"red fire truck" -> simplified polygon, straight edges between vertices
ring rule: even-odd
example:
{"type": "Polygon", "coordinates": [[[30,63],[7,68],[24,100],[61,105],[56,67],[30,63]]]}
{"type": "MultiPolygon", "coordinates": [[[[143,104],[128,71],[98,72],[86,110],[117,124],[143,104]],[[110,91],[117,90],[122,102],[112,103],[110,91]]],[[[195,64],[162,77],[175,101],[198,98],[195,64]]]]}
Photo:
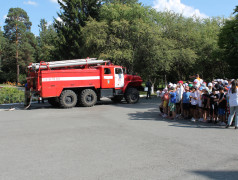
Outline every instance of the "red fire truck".
{"type": "Polygon", "coordinates": [[[139,99],[139,88],[141,88],[142,81],[141,77],[133,75],[129,75],[125,73],[125,68],[110,63],[110,61],[98,60],[94,58],[89,58],[85,59],[81,59],[47,62],[33,63],[28,66],[28,70],[27,85],[28,93],[26,93],[27,99],[26,105],[30,105],[30,96],[34,94],[44,99],[48,99],[48,101],[52,106],[66,108],[70,108],[78,105],[88,107],[95,105],[98,100],[103,97],[111,98],[114,102],[120,102],[124,97],[127,103],[136,103],[139,99]]]}

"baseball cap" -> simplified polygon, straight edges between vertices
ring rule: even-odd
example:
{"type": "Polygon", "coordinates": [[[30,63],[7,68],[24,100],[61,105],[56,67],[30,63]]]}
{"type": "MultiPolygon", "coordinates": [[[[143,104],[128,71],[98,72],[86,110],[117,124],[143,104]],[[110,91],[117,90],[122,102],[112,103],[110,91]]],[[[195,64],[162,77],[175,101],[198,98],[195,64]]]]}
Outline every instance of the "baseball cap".
{"type": "Polygon", "coordinates": [[[208,82],[208,86],[212,86],[212,85],[211,81],[209,84],[208,82]]]}

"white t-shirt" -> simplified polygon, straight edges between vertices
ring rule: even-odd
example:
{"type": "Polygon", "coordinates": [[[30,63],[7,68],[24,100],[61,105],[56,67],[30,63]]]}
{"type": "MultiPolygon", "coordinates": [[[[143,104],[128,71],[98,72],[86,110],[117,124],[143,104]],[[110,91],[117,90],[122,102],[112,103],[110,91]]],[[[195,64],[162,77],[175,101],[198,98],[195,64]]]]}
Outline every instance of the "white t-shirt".
{"type": "Polygon", "coordinates": [[[198,104],[198,100],[193,99],[196,98],[198,98],[198,94],[196,90],[193,94],[193,92],[190,93],[190,96],[194,98],[191,98],[191,102],[192,105],[197,105],[198,104]]]}
{"type": "Polygon", "coordinates": [[[230,107],[238,106],[238,89],[237,87],[237,92],[236,93],[232,93],[231,89],[229,90],[227,96],[228,94],[229,99],[229,103],[230,107]]]}
{"type": "Polygon", "coordinates": [[[202,98],[202,93],[198,92],[198,100],[197,100],[199,108],[200,107],[202,107],[202,101],[201,96],[202,98]]]}

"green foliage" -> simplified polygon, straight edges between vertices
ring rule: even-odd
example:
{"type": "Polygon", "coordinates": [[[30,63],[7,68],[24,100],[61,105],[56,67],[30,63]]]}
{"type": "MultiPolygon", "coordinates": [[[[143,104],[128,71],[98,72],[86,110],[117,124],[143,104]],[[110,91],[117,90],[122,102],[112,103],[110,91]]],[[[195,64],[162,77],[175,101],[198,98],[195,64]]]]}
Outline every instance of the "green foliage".
{"type": "Polygon", "coordinates": [[[0,26],[0,74],[2,71],[2,59],[4,48],[6,45],[6,39],[3,35],[3,31],[2,33],[1,28],[0,26]]]}
{"type": "MultiPolygon", "coordinates": [[[[131,73],[136,72],[135,68],[136,52],[137,48],[141,45],[138,41],[146,35],[141,28],[145,26],[147,30],[152,23],[150,17],[151,11],[153,10],[149,8],[145,8],[138,4],[133,4],[129,5],[120,3],[115,3],[111,4],[104,4],[100,11],[100,21],[90,18],[86,25],[82,30],[82,34],[87,54],[96,56],[100,58],[106,59],[110,59],[113,63],[122,65],[127,67],[131,73]]],[[[146,39],[146,37],[143,38],[146,39]]]]}
{"type": "Polygon", "coordinates": [[[238,60],[237,62],[238,56],[238,13],[238,6],[236,6],[236,8],[234,11],[235,17],[232,17],[232,18],[225,21],[225,23],[220,32],[219,39],[219,43],[220,49],[221,47],[223,51],[224,61],[228,63],[230,71],[229,75],[232,79],[233,78],[238,76],[237,67],[238,69],[238,60]]]}
{"type": "Polygon", "coordinates": [[[55,19],[55,26],[59,39],[58,44],[59,42],[59,51],[60,57],[58,58],[65,59],[70,59],[79,58],[84,56],[88,56],[84,53],[81,34],[81,29],[86,23],[89,17],[95,18],[97,19],[98,17],[99,9],[101,5],[101,2],[97,0],[86,0],[88,1],[80,0],[61,0],[63,1],[58,1],[61,7],[62,11],[59,13],[57,13],[61,21],[55,19]]]}
{"type": "Polygon", "coordinates": [[[47,21],[45,19],[41,19],[40,22],[39,29],[40,27],[40,34],[38,38],[37,39],[38,43],[37,50],[36,54],[37,54],[36,60],[37,62],[44,61],[46,62],[55,60],[56,59],[57,47],[56,42],[57,44],[57,34],[55,30],[53,25],[47,25],[47,21]]]}
{"type": "Polygon", "coordinates": [[[19,8],[10,8],[5,21],[6,25],[4,27],[5,33],[5,37],[6,37],[12,42],[21,41],[21,36],[27,31],[29,31],[32,24],[29,20],[29,18],[27,14],[23,9],[19,8]]]}
{"type": "Polygon", "coordinates": [[[138,0],[104,0],[105,3],[115,3],[128,4],[133,4],[138,3],[138,0]]]}
{"type": "Polygon", "coordinates": [[[14,87],[4,87],[0,89],[0,104],[9,103],[16,103],[23,102],[24,100],[24,92],[14,87]]]}

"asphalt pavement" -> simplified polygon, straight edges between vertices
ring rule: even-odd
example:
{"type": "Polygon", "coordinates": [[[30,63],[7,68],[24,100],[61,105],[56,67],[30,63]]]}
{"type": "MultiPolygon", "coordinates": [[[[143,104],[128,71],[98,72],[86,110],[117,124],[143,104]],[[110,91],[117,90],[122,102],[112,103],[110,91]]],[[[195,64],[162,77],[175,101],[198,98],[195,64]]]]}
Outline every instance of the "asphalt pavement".
{"type": "Polygon", "coordinates": [[[29,110],[23,110],[23,104],[0,105],[0,180],[6,180],[126,180],[156,180],[179,179],[183,180],[198,179],[232,179],[230,180],[238,179],[238,131],[232,128],[226,129],[217,125],[198,122],[195,123],[187,120],[171,120],[165,119],[158,115],[159,98],[155,98],[148,100],[142,98],[138,104],[127,104],[124,102],[116,104],[108,100],[99,103],[93,107],[89,108],[78,107],[70,109],[62,109],[52,108],[48,103],[42,104],[33,104],[29,110]]]}

